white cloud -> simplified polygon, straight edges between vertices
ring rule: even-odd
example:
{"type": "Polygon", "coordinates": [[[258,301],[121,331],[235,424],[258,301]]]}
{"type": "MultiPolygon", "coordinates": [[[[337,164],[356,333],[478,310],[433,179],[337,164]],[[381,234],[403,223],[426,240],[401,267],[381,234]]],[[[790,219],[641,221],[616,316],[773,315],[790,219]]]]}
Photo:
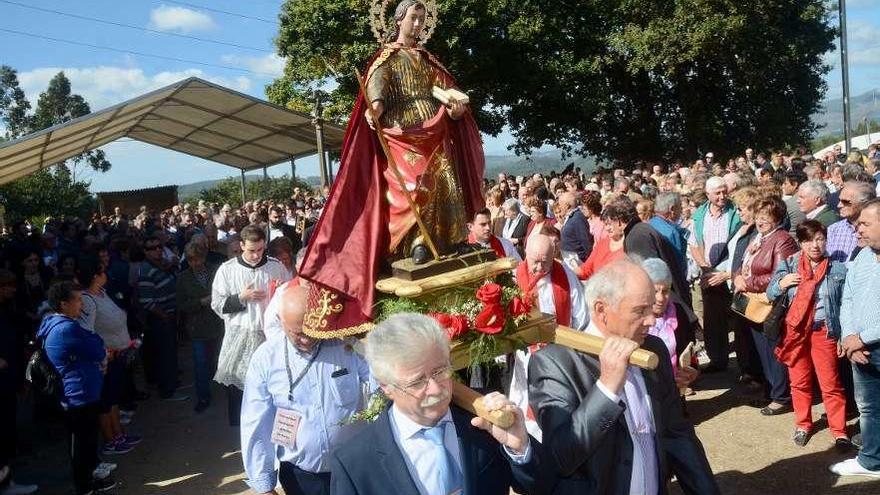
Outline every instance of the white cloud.
{"type": "Polygon", "coordinates": [[[855,65],[880,65],[880,46],[871,47],[859,50],[851,50],[849,54],[849,62],[851,67],[855,65]]]}
{"type": "Polygon", "coordinates": [[[285,63],[284,59],[273,53],[262,57],[231,55],[224,55],[221,60],[226,64],[245,68],[253,72],[262,75],[270,75],[276,77],[280,77],[283,73],[285,63]]]}
{"type": "Polygon", "coordinates": [[[90,105],[93,112],[189,77],[199,77],[242,92],[248,92],[253,86],[251,80],[244,76],[228,78],[205,74],[201,69],[189,69],[181,71],[165,71],[149,75],[139,68],[104,66],[75,68],[47,67],[19,73],[18,77],[22,88],[34,106],[40,94],[47,88],[49,80],[60,71],[64,71],[71,83],[71,89],[73,93],[82,95],[90,105]]]}
{"type": "Polygon", "coordinates": [[[848,42],[854,45],[867,46],[875,46],[880,44],[880,31],[874,23],[858,20],[850,22],[847,26],[848,42]]]}
{"type": "Polygon", "coordinates": [[[210,16],[202,12],[181,7],[173,6],[167,6],[163,4],[151,11],[149,27],[161,31],[173,31],[183,33],[212,30],[217,28],[216,24],[210,16]]]}

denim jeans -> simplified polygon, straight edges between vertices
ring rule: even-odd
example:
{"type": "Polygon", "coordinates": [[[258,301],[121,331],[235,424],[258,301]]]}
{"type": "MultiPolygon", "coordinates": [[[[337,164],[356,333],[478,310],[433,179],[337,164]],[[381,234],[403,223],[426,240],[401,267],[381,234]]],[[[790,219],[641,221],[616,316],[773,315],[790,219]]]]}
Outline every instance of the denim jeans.
{"type": "Polygon", "coordinates": [[[853,375],[856,400],[860,413],[860,425],[863,445],[858,455],[858,462],[865,468],[871,470],[880,470],[880,417],[880,354],[880,344],[875,344],[868,347],[870,364],[865,365],[853,364],[853,375]]]}
{"type": "Polygon", "coordinates": [[[791,392],[788,371],[785,365],[780,362],[776,356],[774,350],[778,343],[778,339],[768,339],[765,333],[755,330],[753,323],[752,330],[752,334],[765,376],[769,384],[770,390],[770,398],[774,403],[787,405],[791,403],[791,392]]]}
{"type": "Polygon", "coordinates": [[[217,359],[216,351],[217,347],[217,339],[210,339],[206,340],[194,340],[191,342],[193,359],[195,388],[198,401],[210,401],[211,396],[210,391],[210,384],[215,371],[216,371],[217,359]]]}

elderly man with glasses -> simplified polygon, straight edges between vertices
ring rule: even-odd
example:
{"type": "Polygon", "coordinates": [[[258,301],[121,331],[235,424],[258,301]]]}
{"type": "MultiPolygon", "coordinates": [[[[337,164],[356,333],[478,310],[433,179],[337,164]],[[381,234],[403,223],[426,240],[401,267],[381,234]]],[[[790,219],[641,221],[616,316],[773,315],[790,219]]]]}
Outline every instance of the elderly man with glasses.
{"type": "Polygon", "coordinates": [[[505,430],[450,405],[452,391],[449,342],[445,333],[433,319],[421,315],[404,313],[392,316],[373,329],[366,339],[366,357],[374,378],[393,404],[358,436],[331,454],[331,484],[334,495],[392,493],[402,495],[426,495],[462,493],[486,495],[509,495],[511,487],[519,493],[534,493],[550,484],[538,481],[540,444],[530,440],[524,425],[522,413],[500,393],[491,393],[483,399],[488,410],[506,409],[516,415],[515,423],[505,430]]]}

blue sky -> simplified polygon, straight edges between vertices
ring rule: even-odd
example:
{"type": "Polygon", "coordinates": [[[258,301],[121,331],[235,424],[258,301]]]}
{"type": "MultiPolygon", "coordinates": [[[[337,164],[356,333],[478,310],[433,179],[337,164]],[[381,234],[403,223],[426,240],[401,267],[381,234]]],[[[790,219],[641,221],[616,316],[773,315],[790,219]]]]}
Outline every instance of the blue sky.
{"type": "MultiPolygon", "coordinates": [[[[205,78],[255,96],[263,97],[263,88],[283,69],[283,61],[274,56],[272,40],[277,31],[276,16],[282,0],[189,0],[180,2],[167,0],[0,0],[0,46],[4,47],[1,63],[14,67],[30,100],[34,102],[51,77],[60,70],[64,70],[72,82],[74,92],[84,95],[94,111],[193,75],[205,78]],[[100,23],[72,16],[89,17],[156,31],[152,32],[100,23]],[[170,33],[220,41],[238,46],[214,44],[164,34],[170,33]],[[112,48],[117,51],[85,47],[56,40],[66,40],[112,48]],[[145,54],[160,55],[186,61],[179,61],[150,57],[145,54]],[[32,36],[53,37],[56,41],[39,39],[32,36]],[[71,15],[63,15],[45,10],[59,11],[71,15]]],[[[88,173],[94,192],[186,183],[229,176],[234,170],[221,165],[132,141],[120,141],[103,147],[114,165],[109,174],[88,173]]],[[[852,95],[856,95],[880,87],[880,0],[848,0],[848,16],[852,95]]],[[[840,97],[841,91],[838,52],[831,52],[825,58],[834,68],[828,76],[829,87],[828,98],[840,97]]],[[[505,154],[510,135],[487,139],[485,145],[487,154],[505,154]]],[[[298,161],[300,175],[317,175],[316,160],[298,161]]],[[[279,175],[289,171],[289,165],[278,165],[269,172],[279,175]]]]}

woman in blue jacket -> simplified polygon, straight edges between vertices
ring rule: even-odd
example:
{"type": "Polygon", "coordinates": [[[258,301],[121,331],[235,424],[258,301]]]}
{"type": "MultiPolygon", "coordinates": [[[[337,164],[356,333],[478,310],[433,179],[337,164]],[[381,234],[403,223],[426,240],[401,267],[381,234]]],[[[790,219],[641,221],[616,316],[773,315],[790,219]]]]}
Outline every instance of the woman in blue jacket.
{"type": "Polygon", "coordinates": [[[43,320],[37,334],[38,339],[42,341],[48,358],[61,376],[63,387],[62,405],[65,411],[66,421],[70,439],[71,459],[76,495],[104,491],[115,485],[110,478],[96,479],[93,474],[99,462],[97,452],[99,401],[101,394],[106,355],[105,346],[101,337],[83,328],[78,322],[82,306],[82,296],[80,288],[74,282],[64,281],[50,286],[47,296],[51,312],[43,320]]]}
{"type": "Polygon", "coordinates": [[[844,393],[838,371],[838,341],[840,337],[840,307],[847,266],[830,259],[826,253],[826,228],[816,220],[807,220],[797,225],[796,234],[801,250],[779,264],[766,291],[768,298],[772,300],[785,295],[787,308],[782,330],[783,334],[775,351],[777,358],[788,367],[796,426],[794,441],[799,446],[806,445],[813,428],[811,413],[814,371],[818,379],[830,429],[838,449],[847,449],[850,443],[846,430],[844,393]]]}

